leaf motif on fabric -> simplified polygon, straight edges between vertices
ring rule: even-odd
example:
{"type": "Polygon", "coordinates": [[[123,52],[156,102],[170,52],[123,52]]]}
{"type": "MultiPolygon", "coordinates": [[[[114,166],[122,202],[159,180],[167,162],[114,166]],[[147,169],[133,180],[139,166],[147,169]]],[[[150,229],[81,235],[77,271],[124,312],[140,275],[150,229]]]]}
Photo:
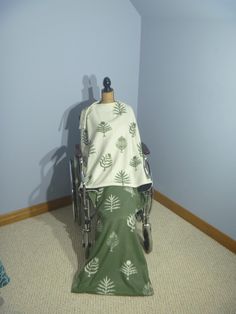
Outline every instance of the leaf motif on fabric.
{"type": "Polygon", "coordinates": [[[83,129],[82,134],[82,142],[86,145],[90,144],[89,143],[88,133],[87,129],[83,129]]]}
{"type": "Polygon", "coordinates": [[[104,188],[99,188],[97,191],[97,195],[96,200],[98,203],[103,194],[104,190],[104,188]]]}
{"type": "Polygon", "coordinates": [[[92,154],[96,153],[95,147],[94,144],[93,145],[90,141],[89,143],[88,146],[88,156],[90,156],[92,154]]]}
{"type": "Polygon", "coordinates": [[[100,280],[100,281],[97,287],[97,292],[98,294],[109,295],[113,295],[115,291],[115,287],[114,283],[111,279],[106,276],[104,279],[100,280]]]}
{"type": "Polygon", "coordinates": [[[94,144],[91,144],[93,143],[89,140],[88,133],[88,132],[85,128],[82,132],[82,140],[83,144],[87,146],[88,154],[89,157],[90,155],[95,153],[96,152],[95,149],[94,144]]]}
{"type": "Polygon", "coordinates": [[[129,192],[132,198],[135,196],[134,188],[132,187],[125,187],[124,190],[128,192],[128,194],[129,192]]]}
{"type": "Polygon", "coordinates": [[[111,249],[108,251],[113,252],[113,250],[119,243],[119,239],[116,233],[113,231],[108,238],[106,242],[107,246],[111,249]]]}
{"type": "Polygon", "coordinates": [[[140,143],[138,144],[137,145],[139,154],[142,159],[143,157],[143,153],[142,144],[140,143]]]}
{"type": "Polygon", "coordinates": [[[143,293],[145,296],[152,295],[153,295],[153,288],[150,282],[148,282],[148,283],[144,285],[143,292],[143,293]]]}
{"type": "Polygon", "coordinates": [[[133,156],[133,157],[130,161],[129,165],[133,167],[135,170],[136,172],[137,170],[138,165],[140,165],[142,163],[139,157],[137,156],[133,156]]]}
{"type": "Polygon", "coordinates": [[[103,169],[104,171],[112,165],[112,161],[111,154],[108,153],[108,154],[103,155],[101,159],[100,160],[100,165],[103,169]]]}
{"type": "Polygon", "coordinates": [[[128,174],[124,171],[126,170],[122,170],[118,172],[115,177],[115,182],[122,184],[124,186],[125,184],[129,184],[130,183],[130,179],[128,174]]]}
{"type": "Polygon", "coordinates": [[[90,276],[94,274],[98,271],[99,265],[99,260],[98,258],[94,258],[88,263],[87,263],[84,269],[87,274],[88,274],[88,277],[92,277],[90,276]]]}
{"type": "Polygon", "coordinates": [[[124,150],[127,146],[127,140],[122,136],[120,137],[119,137],[116,143],[116,146],[120,151],[122,154],[124,150]]]}
{"type": "Polygon", "coordinates": [[[104,209],[107,211],[114,212],[112,211],[120,208],[120,201],[118,197],[114,195],[111,194],[106,200],[104,204],[104,209]]]}
{"type": "Polygon", "coordinates": [[[131,233],[132,232],[135,230],[136,224],[135,214],[130,214],[127,218],[127,224],[130,229],[131,233]]]}
{"type": "Polygon", "coordinates": [[[134,274],[138,273],[137,269],[132,263],[130,260],[127,260],[121,267],[120,269],[122,273],[124,273],[126,275],[126,279],[129,280],[130,276],[134,274]]]}
{"type": "Polygon", "coordinates": [[[120,116],[125,113],[126,113],[126,110],[125,105],[119,102],[116,102],[114,107],[113,112],[114,114],[120,116]]]}
{"type": "Polygon", "coordinates": [[[133,122],[131,124],[130,122],[129,128],[129,132],[132,136],[133,138],[136,134],[136,124],[137,123],[133,122]]]}
{"type": "Polygon", "coordinates": [[[97,132],[101,132],[103,135],[103,137],[105,137],[107,132],[112,130],[111,126],[106,122],[102,121],[97,127],[97,132]]]}

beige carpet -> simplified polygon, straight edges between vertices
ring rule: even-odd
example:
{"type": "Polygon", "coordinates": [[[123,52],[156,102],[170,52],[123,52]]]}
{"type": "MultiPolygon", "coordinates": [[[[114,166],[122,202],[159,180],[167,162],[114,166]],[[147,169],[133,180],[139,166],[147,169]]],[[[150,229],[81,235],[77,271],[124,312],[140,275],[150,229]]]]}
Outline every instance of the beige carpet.
{"type": "Polygon", "coordinates": [[[122,313],[149,314],[153,313],[162,314],[196,314],[236,314],[236,256],[232,253],[179,217],[155,201],[151,217],[152,223],[152,233],[154,241],[153,252],[146,256],[150,274],[155,293],[154,297],[126,297],[73,294],[70,291],[73,276],[83,262],[83,251],[80,244],[80,234],[72,219],[72,212],[70,207],[64,208],[0,228],[0,256],[11,279],[11,283],[0,290],[0,313],[19,314],[53,313],[57,314],[84,313],[99,314],[122,313]]]}

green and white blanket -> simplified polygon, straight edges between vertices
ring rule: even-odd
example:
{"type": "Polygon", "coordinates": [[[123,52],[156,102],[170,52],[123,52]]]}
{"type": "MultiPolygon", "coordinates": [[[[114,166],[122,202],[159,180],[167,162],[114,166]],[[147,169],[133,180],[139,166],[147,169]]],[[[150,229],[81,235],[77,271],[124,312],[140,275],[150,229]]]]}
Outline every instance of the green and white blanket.
{"type": "Polygon", "coordinates": [[[144,162],[139,131],[136,119],[132,107],[122,102],[116,101],[117,102],[106,104],[101,104],[97,102],[92,104],[82,112],[80,119],[81,139],[81,148],[85,162],[84,174],[85,173],[86,188],[98,188],[108,186],[123,186],[138,187],[138,186],[151,183],[151,180],[144,170],[144,162]]]}
{"type": "Polygon", "coordinates": [[[136,227],[135,213],[144,205],[144,195],[136,189],[140,186],[152,183],[151,179],[145,171],[140,135],[134,113],[131,107],[122,102],[117,101],[109,104],[102,104],[95,102],[83,111],[80,118],[81,140],[81,148],[84,159],[85,184],[87,189],[97,189],[97,192],[90,192],[90,196],[97,210],[98,218],[95,243],[91,250],[89,258],[83,268],[75,279],[72,286],[72,292],[81,293],[89,293],[111,295],[148,296],[153,294],[153,291],[143,250],[136,227]]]}
{"type": "Polygon", "coordinates": [[[148,296],[153,294],[152,286],[150,281],[146,262],[137,229],[135,215],[138,209],[142,207],[145,200],[143,194],[138,192],[136,188],[111,186],[99,189],[98,192],[90,192],[96,207],[98,216],[96,232],[96,241],[90,252],[89,258],[83,268],[75,279],[72,286],[72,292],[79,293],[89,293],[107,295],[148,296]]]}

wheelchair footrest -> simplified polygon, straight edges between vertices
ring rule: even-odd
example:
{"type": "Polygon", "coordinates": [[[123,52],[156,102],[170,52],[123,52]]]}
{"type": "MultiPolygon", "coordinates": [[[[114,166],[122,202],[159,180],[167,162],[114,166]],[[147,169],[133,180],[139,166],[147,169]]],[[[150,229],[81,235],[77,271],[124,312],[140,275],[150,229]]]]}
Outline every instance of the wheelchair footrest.
{"type": "Polygon", "coordinates": [[[151,224],[149,223],[145,224],[143,224],[143,234],[144,242],[143,240],[144,249],[146,253],[150,253],[152,250],[153,245],[152,241],[151,228],[151,224]]]}

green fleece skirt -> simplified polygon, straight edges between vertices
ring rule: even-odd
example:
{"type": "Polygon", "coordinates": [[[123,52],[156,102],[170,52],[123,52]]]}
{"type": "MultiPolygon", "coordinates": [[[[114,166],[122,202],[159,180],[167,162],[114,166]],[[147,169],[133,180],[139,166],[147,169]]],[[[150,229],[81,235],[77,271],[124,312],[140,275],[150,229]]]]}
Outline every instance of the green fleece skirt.
{"type": "Polygon", "coordinates": [[[144,255],[144,253],[136,227],[135,213],[142,207],[145,200],[144,196],[135,188],[111,186],[99,189],[98,192],[91,192],[91,196],[97,209],[98,217],[96,230],[95,243],[91,249],[89,258],[80,272],[73,282],[72,288],[72,292],[77,293],[88,293],[105,295],[148,296],[153,295],[153,291],[148,272],[147,264],[144,255]]]}

